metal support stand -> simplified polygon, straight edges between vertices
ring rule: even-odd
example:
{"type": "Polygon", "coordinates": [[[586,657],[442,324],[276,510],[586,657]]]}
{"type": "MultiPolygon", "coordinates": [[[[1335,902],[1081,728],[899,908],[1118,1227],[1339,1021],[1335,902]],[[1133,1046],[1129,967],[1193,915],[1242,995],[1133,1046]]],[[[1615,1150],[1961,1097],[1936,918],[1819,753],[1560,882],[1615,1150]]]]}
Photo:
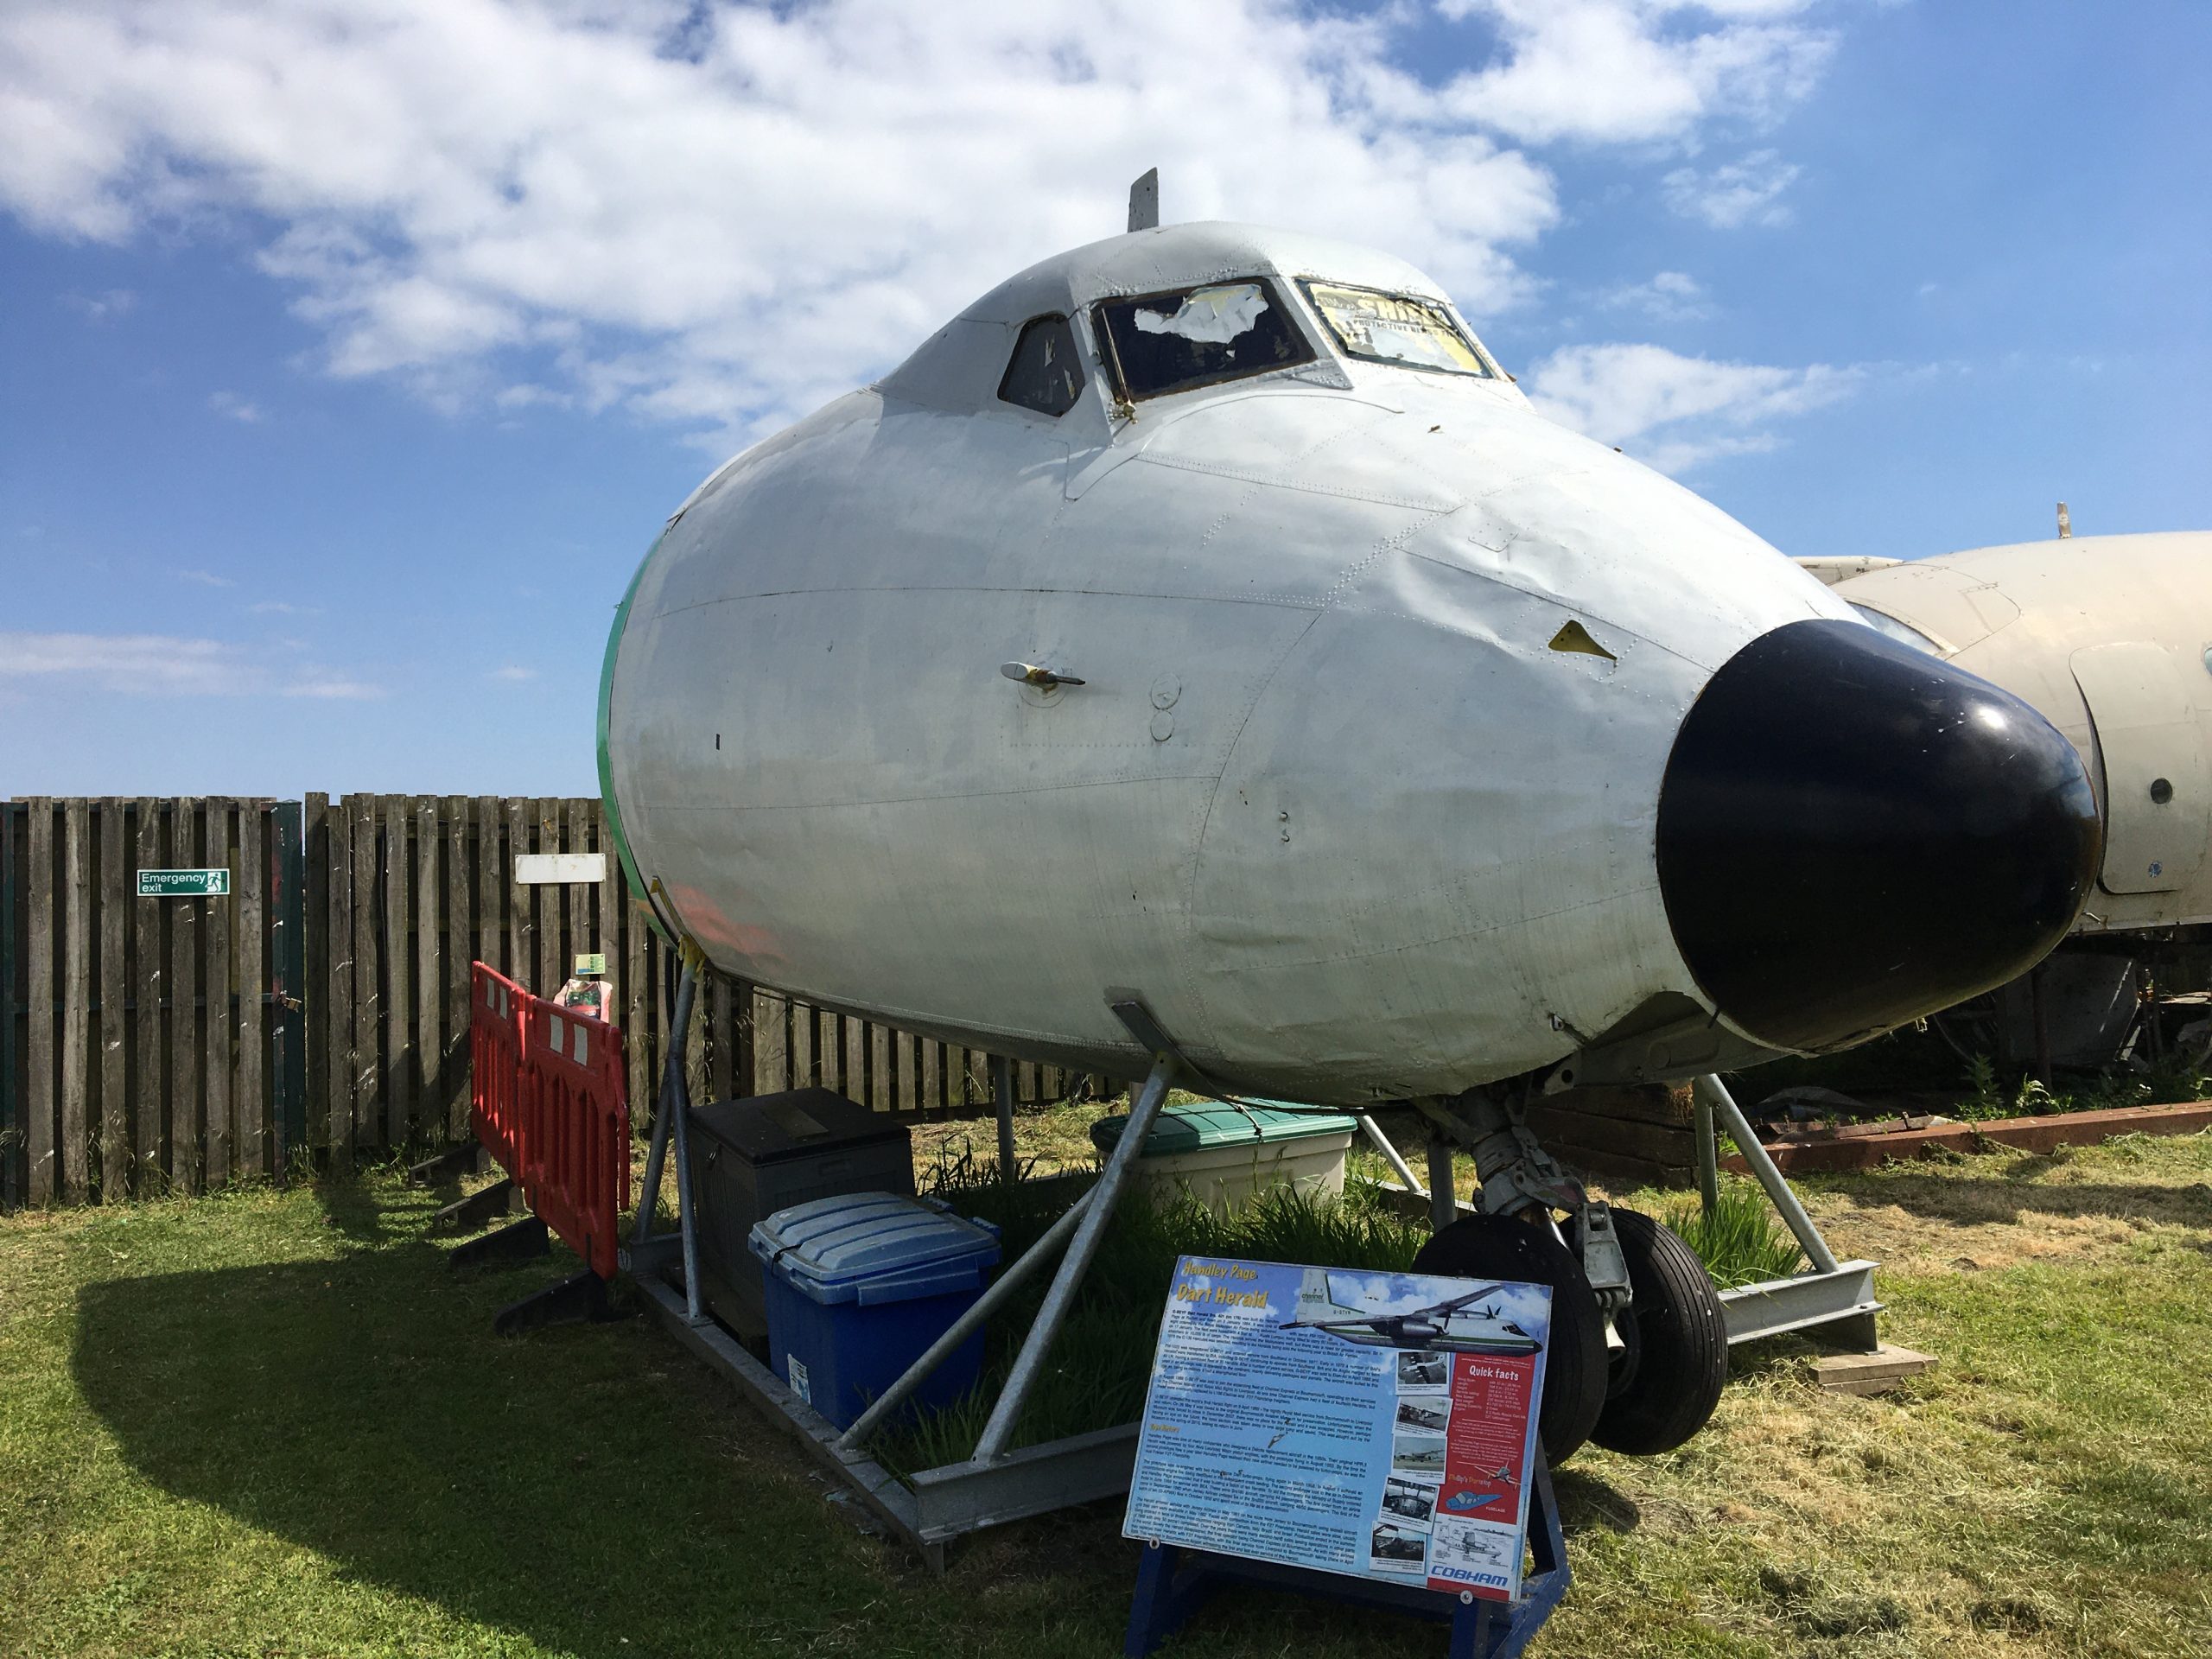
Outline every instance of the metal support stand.
{"type": "Polygon", "coordinates": [[[1834,1273],[1839,1265],[1820,1232],[1718,1076],[1708,1074],[1694,1081],[1694,1094],[1703,1099],[1736,1142],[1749,1167],[1818,1272],[1834,1273]]]}
{"type": "Polygon", "coordinates": [[[1410,1190],[1427,1195],[1427,1191],[1416,1179],[1399,1151],[1370,1115],[1360,1112],[1355,1118],[1365,1137],[1387,1161],[1401,1180],[1410,1190]]]}
{"type": "Polygon", "coordinates": [[[1539,1448],[1531,1478],[1529,1548],[1534,1564],[1517,1601],[1508,1604],[1411,1585],[1398,1586],[1154,1543],[1145,1547],[1122,1649],[1127,1659],[1146,1659],[1188,1621],[1215,1590],[1233,1583],[1253,1583],[1448,1623],[1450,1659],[1516,1659],[1559,1605],[1573,1580],[1548,1472],[1539,1448]]]}
{"type": "Polygon", "coordinates": [[[1100,1243],[1131,1168],[1141,1154],[1177,1067],[1172,1056],[1160,1052],[1133,1106],[1129,1119],[1090,1196],[1061,1264],[975,1447],[971,1462],[987,1465],[1001,1459],[1048,1352],[1100,1243]]]}
{"type": "Polygon", "coordinates": [[[1700,1189],[1708,1210],[1718,1202],[1718,1179],[1715,1119],[1736,1142],[1748,1166],[1796,1239],[1812,1268],[1807,1274],[1722,1292],[1720,1297],[1731,1344],[1788,1332],[1821,1327],[1827,1338],[1868,1352],[1879,1346],[1875,1318],[1881,1306],[1873,1294],[1872,1261],[1839,1262],[1718,1076],[1707,1074],[1693,1082],[1699,1148],[1700,1189]]]}
{"type": "Polygon", "coordinates": [[[1693,1087],[1694,1136],[1696,1142],[1698,1165],[1697,1176],[1702,1211],[1708,1218],[1717,1211],[1719,1201],[1719,1176],[1716,1133],[1712,1101],[1703,1090],[1693,1087]]]}
{"type": "MultiPolygon", "coordinates": [[[[1427,1144],[1427,1156],[1432,1232],[1440,1232],[1457,1221],[1456,1176],[1452,1141],[1440,1135],[1433,1134],[1427,1144]]],[[[1409,1175],[1406,1178],[1409,1186],[1414,1185],[1409,1175]]]]}
{"type": "Polygon", "coordinates": [[[1000,1177],[1002,1183],[1011,1185],[1018,1179],[1014,1144],[1013,1116],[1014,1103],[1013,1064],[1010,1057],[994,1057],[993,1073],[1000,1177]]]}
{"type": "Polygon", "coordinates": [[[696,946],[686,940],[672,1019],[669,1049],[658,1095],[653,1131],[629,1256],[647,1261],[656,1254],[653,1247],[663,1243],[651,1233],[667,1154],[672,1141],[676,1156],[680,1242],[687,1318],[695,1325],[707,1320],[697,1262],[696,1212],[688,1150],[689,1092],[685,1068],[692,1014],[702,958],[696,946]]]}

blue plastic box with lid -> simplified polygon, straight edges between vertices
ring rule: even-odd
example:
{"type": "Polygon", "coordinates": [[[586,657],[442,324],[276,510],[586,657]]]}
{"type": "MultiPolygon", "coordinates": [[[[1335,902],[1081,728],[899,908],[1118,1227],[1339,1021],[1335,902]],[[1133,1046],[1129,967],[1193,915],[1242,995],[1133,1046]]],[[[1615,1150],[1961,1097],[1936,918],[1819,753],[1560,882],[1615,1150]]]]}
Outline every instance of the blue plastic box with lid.
{"type": "MultiPolygon", "coordinates": [[[[951,1215],[944,1205],[899,1194],[869,1192],[833,1196],[782,1209],[753,1226],[748,1248],[762,1261],[772,1364],[779,1376],[825,1418],[847,1427],[952,1325],[979,1295],[1001,1254],[995,1226],[951,1215]]],[[[981,1372],[984,1333],[979,1330],[916,1390],[915,1404],[945,1406],[974,1386],[981,1372]]]]}

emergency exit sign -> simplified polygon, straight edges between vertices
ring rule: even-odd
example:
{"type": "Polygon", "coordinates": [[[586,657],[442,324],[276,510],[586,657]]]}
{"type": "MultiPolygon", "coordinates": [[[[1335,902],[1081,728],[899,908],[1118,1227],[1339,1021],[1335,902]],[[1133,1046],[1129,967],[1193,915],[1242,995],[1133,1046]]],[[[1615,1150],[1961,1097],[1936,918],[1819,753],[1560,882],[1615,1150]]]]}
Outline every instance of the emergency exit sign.
{"type": "Polygon", "coordinates": [[[231,891],[230,873],[227,868],[197,868],[194,869],[142,869],[137,872],[137,896],[151,898],[228,896],[231,891]]]}

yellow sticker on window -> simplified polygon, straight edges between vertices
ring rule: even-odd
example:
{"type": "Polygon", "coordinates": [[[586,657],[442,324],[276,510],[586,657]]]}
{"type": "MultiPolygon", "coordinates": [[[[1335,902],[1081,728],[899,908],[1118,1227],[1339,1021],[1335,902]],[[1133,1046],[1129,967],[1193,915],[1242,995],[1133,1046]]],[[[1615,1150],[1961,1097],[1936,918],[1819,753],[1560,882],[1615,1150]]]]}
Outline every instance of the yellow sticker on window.
{"type": "Polygon", "coordinates": [[[1303,287],[1344,352],[1352,357],[1434,371],[1491,377],[1491,366],[1441,305],[1423,298],[1307,281],[1303,287]]]}

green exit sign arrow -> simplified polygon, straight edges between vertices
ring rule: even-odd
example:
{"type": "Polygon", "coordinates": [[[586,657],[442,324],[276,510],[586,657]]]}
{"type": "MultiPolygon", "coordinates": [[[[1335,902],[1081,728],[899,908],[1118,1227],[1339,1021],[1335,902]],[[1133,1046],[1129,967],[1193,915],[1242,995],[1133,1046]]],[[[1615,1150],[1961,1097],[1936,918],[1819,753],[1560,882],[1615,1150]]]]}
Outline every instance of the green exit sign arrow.
{"type": "Polygon", "coordinates": [[[142,869],[137,872],[137,893],[138,897],[158,898],[228,896],[231,891],[230,873],[227,868],[200,868],[193,869],[142,869]]]}

